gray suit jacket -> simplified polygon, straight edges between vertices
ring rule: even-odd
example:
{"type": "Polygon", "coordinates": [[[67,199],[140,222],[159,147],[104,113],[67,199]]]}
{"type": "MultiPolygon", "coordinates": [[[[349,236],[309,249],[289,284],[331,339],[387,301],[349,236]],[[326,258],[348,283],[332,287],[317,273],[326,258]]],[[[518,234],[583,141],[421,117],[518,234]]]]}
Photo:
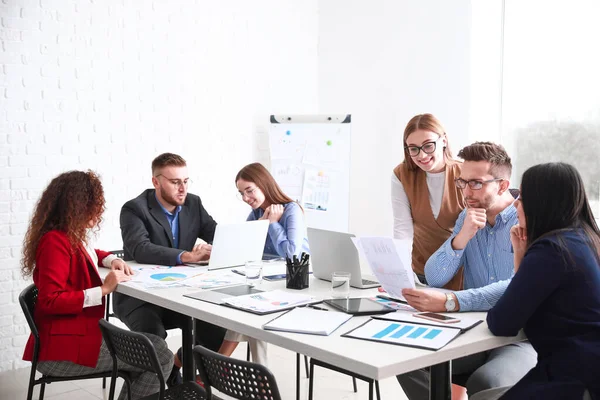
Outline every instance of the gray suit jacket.
{"type": "MultiPolygon", "coordinates": [[[[123,242],[123,248],[126,261],[134,260],[139,263],[165,265],[176,265],[178,256],[183,250],[191,251],[198,237],[208,242],[212,243],[217,224],[204,208],[199,197],[188,193],[186,200],[179,214],[179,248],[174,248],[170,225],[164,212],[156,199],[154,189],[149,189],[123,205],[120,216],[120,224],[123,242]]],[[[113,297],[113,306],[117,317],[126,316],[146,302],[117,293],[116,292],[113,297]]]]}

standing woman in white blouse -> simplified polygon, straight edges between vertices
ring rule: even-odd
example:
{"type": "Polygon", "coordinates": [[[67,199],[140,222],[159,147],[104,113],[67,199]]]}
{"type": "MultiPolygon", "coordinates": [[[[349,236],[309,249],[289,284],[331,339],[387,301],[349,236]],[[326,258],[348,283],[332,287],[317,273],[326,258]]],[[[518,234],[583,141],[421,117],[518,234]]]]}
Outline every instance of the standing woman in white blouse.
{"type": "MultiPolygon", "coordinates": [[[[426,284],[424,273],[424,266],[427,260],[445,241],[451,234],[458,215],[465,207],[462,191],[456,187],[454,180],[460,176],[461,162],[453,158],[446,133],[440,121],[431,114],[421,114],[413,117],[406,126],[403,139],[405,160],[394,169],[391,181],[391,195],[394,223],[394,238],[399,239],[407,239],[413,241],[412,260],[413,270],[421,282],[426,284]]],[[[462,289],[462,268],[445,287],[456,291],[462,289]]]]}

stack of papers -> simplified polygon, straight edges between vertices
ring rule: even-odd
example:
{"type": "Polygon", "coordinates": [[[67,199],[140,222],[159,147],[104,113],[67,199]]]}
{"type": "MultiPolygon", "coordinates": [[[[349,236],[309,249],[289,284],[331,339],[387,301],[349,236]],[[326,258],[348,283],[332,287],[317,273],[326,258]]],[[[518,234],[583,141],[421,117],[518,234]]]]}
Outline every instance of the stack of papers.
{"type": "Polygon", "coordinates": [[[321,301],[311,296],[286,292],[282,290],[272,290],[274,291],[264,292],[246,295],[228,298],[225,301],[226,304],[239,309],[259,314],[264,314],[286,310],[297,306],[313,304],[321,301]]]}
{"type": "Polygon", "coordinates": [[[286,313],[263,325],[263,329],[270,330],[299,333],[322,335],[326,336],[329,335],[353,316],[345,313],[330,311],[324,311],[306,307],[299,307],[293,309],[286,313]]]}

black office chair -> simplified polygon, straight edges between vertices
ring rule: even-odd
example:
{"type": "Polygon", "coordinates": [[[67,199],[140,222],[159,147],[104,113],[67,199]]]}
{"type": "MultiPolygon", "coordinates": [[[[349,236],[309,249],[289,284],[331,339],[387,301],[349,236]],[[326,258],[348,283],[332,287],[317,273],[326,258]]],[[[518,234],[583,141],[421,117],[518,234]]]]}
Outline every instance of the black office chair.
{"type": "Polygon", "coordinates": [[[310,361],[309,393],[308,399],[313,400],[314,367],[314,366],[318,366],[336,371],[351,376],[353,380],[353,387],[355,394],[357,391],[356,379],[363,380],[369,384],[369,400],[373,400],[373,386],[375,386],[376,394],[378,400],[380,400],[380,394],[379,381],[363,376],[333,365],[311,358],[310,361]]]}
{"type": "MultiPolygon", "coordinates": [[[[106,303],[105,318],[108,322],[111,317],[116,317],[115,312],[111,312],[111,295],[110,293],[105,296],[106,303]]],[[[113,250],[109,252],[111,253],[122,259],[124,259],[124,250],[113,250]]],[[[106,377],[104,377],[102,381],[102,388],[105,389],[106,387],[106,377]]]]}
{"type": "MultiPolygon", "coordinates": [[[[296,399],[299,400],[300,398],[300,354],[296,352],[296,399]]],[[[309,362],[308,357],[304,354],[304,361],[306,377],[309,378],[309,362]]],[[[250,361],[251,357],[250,346],[248,342],[246,357],[246,361],[250,361]]],[[[356,393],[356,382],[353,377],[354,388],[356,393]]]]}
{"type": "MultiPolygon", "coordinates": [[[[38,291],[37,287],[32,283],[19,294],[19,302],[34,338],[34,348],[28,389],[27,400],[31,400],[33,396],[34,385],[41,385],[40,389],[39,400],[43,400],[45,389],[45,385],[55,382],[90,379],[102,378],[111,376],[111,371],[84,375],[72,376],[51,376],[43,374],[41,378],[35,379],[38,361],[40,343],[40,339],[38,330],[34,320],[34,311],[37,299],[38,291]]],[[[131,399],[131,394],[129,390],[130,380],[129,373],[123,372],[117,375],[124,379],[128,389],[128,398],[131,399]]]]}
{"type": "Polygon", "coordinates": [[[219,354],[201,346],[194,346],[194,355],[196,364],[205,387],[208,398],[212,398],[212,388],[216,389],[222,393],[240,400],[281,400],[281,396],[275,379],[272,373],[263,365],[229,357],[219,354]]]}
{"type": "Polygon", "coordinates": [[[180,400],[207,399],[205,390],[198,384],[192,381],[187,381],[180,385],[165,390],[165,380],[162,374],[161,366],[155,349],[149,338],[143,334],[122,329],[115,326],[104,320],[100,320],[99,323],[102,334],[113,360],[113,371],[109,393],[109,400],[114,400],[115,385],[118,369],[117,364],[117,360],[127,364],[156,374],[160,384],[160,390],[157,398],[156,394],[143,398],[149,400],[180,400]]]}

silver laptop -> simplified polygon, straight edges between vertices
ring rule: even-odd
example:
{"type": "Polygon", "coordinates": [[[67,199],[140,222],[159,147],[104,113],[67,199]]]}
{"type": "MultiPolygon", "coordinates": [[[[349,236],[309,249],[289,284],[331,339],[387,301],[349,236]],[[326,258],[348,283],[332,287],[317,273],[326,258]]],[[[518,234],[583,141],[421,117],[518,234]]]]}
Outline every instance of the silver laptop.
{"type": "Polygon", "coordinates": [[[313,270],[313,275],[320,279],[331,281],[331,276],[334,271],[346,271],[351,273],[350,286],[363,289],[379,287],[380,285],[374,276],[366,275],[362,275],[358,252],[351,240],[355,235],[351,234],[312,228],[308,228],[308,237],[311,253],[311,263],[313,270]]]}
{"type": "Polygon", "coordinates": [[[208,264],[208,269],[210,270],[243,265],[247,261],[254,261],[262,259],[269,223],[268,219],[232,224],[217,224],[213,242],[212,252],[208,264]]]}

